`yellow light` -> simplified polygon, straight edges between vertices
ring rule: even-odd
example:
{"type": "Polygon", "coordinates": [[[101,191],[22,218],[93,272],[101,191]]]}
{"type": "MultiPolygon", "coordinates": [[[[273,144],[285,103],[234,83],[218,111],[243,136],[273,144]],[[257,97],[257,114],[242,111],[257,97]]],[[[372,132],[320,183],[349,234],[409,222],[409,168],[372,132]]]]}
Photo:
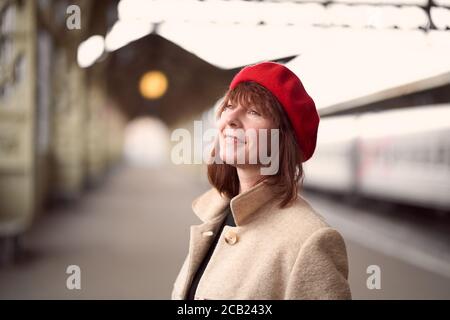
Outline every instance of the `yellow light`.
{"type": "Polygon", "coordinates": [[[141,77],[139,85],[140,92],[142,96],[148,99],[157,99],[164,95],[168,87],[168,80],[166,76],[163,72],[159,71],[148,71],[141,77]]]}

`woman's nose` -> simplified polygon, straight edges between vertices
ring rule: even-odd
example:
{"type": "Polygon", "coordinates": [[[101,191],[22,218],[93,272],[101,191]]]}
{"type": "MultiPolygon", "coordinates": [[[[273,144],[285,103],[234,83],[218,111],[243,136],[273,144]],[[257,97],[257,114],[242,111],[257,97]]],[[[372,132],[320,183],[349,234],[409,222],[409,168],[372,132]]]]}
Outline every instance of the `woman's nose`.
{"type": "Polygon", "coordinates": [[[234,128],[239,127],[243,126],[242,125],[240,117],[240,111],[236,109],[232,109],[234,110],[230,110],[227,114],[226,121],[226,125],[234,128]]]}

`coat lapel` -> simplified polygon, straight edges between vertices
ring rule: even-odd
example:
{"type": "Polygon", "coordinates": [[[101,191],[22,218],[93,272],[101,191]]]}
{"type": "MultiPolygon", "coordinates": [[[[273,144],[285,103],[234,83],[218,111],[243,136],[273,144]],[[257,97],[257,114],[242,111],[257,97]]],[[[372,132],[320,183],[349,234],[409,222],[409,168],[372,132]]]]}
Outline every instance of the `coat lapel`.
{"type": "Polygon", "coordinates": [[[190,235],[189,252],[188,267],[183,288],[182,296],[186,297],[190,285],[195,274],[213,241],[223,221],[225,213],[225,209],[228,205],[229,199],[222,197],[214,188],[193,201],[193,210],[204,223],[197,225],[192,225],[190,228],[190,235]]]}
{"type": "Polygon", "coordinates": [[[191,226],[190,231],[189,257],[187,273],[184,288],[182,295],[185,297],[187,295],[187,291],[197,270],[206,254],[214,239],[222,221],[220,220],[216,223],[206,223],[199,225],[195,225],[191,226]],[[205,236],[205,232],[212,232],[214,233],[211,235],[205,236]]]}
{"type": "Polygon", "coordinates": [[[221,224],[226,215],[225,208],[230,205],[237,226],[243,224],[252,213],[273,197],[273,190],[264,183],[260,183],[252,189],[233,198],[233,200],[223,196],[214,188],[211,189],[193,201],[192,208],[195,214],[202,220],[202,224],[190,226],[190,237],[188,267],[183,286],[182,296],[186,297],[187,291],[197,270],[201,263],[219,230],[221,224]]]}

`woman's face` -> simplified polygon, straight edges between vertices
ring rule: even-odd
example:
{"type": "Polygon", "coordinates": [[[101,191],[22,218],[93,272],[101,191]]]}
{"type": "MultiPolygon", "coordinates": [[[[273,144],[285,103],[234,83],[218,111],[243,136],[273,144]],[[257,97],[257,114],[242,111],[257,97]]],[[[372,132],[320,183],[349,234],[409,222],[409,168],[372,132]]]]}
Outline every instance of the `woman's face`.
{"type": "Polygon", "coordinates": [[[260,158],[261,152],[265,157],[270,151],[271,147],[271,129],[277,128],[273,120],[268,115],[263,115],[259,108],[252,106],[244,107],[238,103],[234,104],[228,101],[218,119],[217,125],[219,130],[219,141],[220,157],[225,163],[236,166],[251,165],[260,165],[260,158]]]}

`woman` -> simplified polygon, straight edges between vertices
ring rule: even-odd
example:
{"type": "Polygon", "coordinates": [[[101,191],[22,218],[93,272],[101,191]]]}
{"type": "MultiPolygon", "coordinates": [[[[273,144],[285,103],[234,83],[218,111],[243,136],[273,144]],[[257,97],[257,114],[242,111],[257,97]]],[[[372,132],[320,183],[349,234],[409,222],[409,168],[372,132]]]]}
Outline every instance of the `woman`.
{"type": "Polygon", "coordinates": [[[171,299],[350,299],[351,295],[348,283],[348,265],[345,243],[340,234],[328,225],[298,192],[298,186],[303,177],[302,163],[310,159],[315,149],[319,118],[314,103],[305,90],[299,78],[286,67],[277,63],[265,62],[243,68],[234,78],[218,112],[218,152],[213,151],[213,155],[220,160],[208,165],[208,176],[213,188],[198,198],[193,203],[193,211],[204,223],[191,227],[189,252],[174,285],[171,299]],[[274,163],[263,163],[260,151],[264,146],[270,154],[272,162],[277,162],[276,169],[266,175],[262,172],[274,163]],[[256,161],[249,161],[257,150],[256,161]],[[264,133],[255,136],[252,132],[264,133]]]}

